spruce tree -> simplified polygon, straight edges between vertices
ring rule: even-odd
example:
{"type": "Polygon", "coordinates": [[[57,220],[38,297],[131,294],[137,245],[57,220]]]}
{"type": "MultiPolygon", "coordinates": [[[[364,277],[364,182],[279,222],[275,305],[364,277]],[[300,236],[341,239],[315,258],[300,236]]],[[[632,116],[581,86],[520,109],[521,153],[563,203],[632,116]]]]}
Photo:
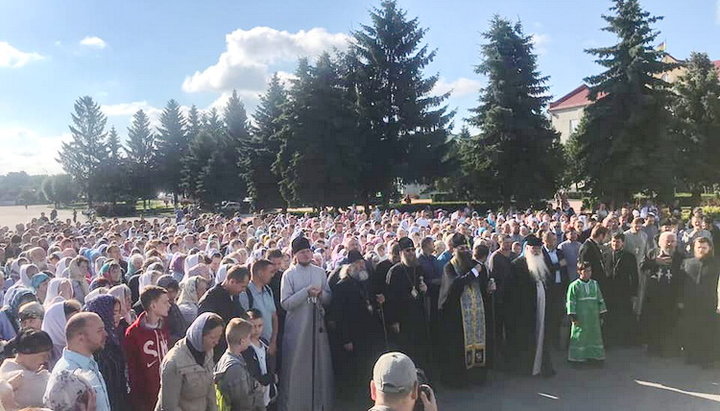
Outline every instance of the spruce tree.
{"type": "Polygon", "coordinates": [[[64,170],[80,185],[81,189],[87,196],[88,207],[92,207],[96,182],[99,168],[106,156],[107,145],[105,127],[107,119],[96,102],[90,96],[84,96],[75,101],[74,111],[71,115],[73,124],[69,126],[72,136],[72,141],[62,144],[58,160],[62,165],[64,170]]]}
{"type": "Polygon", "coordinates": [[[186,121],[181,111],[180,106],[175,100],[171,99],[167,104],[161,116],[161,124],[158,130],[157,140],[159,184],[161,188],[173,194],[174,205],[178,203],[178,195],[182,193],[181,186],[182,171],[184,158],[187,155],[189,142],[186,126],[186,121]]]}
{"type": "Polygon", "coordinates": [[[134,114],[132,123],[128,128],[128,139],[125,149],[127,160],[129,182],[131,193],[138,198],[142,199],[145,204],[147,200],[154,196],[157,185],[153,178],[154,173],[157,169],[157,154],[155,143],[155,135],[152,131],[149,118],[143,110],[139,110],[134,114]]]}
{"type": "Polygon", "coordinates": [[[242,176],[247,185],[248,195],[252,200],[252,204],[255,209],[265,209],[279,207],[285,208],[286,204],[279,191],[280,178],[273,168],[273,164],[277,158],[280,148],[279,134],[282,128],[282,120],[283,108],[287,103],[287,94],[278,77],[275,73],[270,81],[267,92],[260,97],[260,101],[253,116],[255,125],[252,129],[252,136],[246,148],[241,150],[239,165],[241,170],[242,176]]]}
{"type": "Polygon", "coordinates": [[[641,8],[637,0],[613,0],[612,15],[602,15],[608,25],[604,30],[617,35],[618,42],[611,46],[586,50],[590,54],[597,56],[596,62],[606,69],[603,73],[584,79],[590,86],[590,98],[594,103],[585,109],[584,117],[570,142],[571,159],[576,163],[577,171],[576,180],[583,181],[596,197],[617,204],[631,199],[633,195],[640,192],[666,199],[672,198],[674,169],[669,162],[673,151],[669,132],[670,116],[668,109],[669,99],[668,84],[661,78],[662,74],[676,66],[661,61],[666,52],[655,49],[653,45],[659,33],[650,27],[662,18],[653,16],[641,8]]]}
{"type": "Polygon", "coordinates": [[[355,79],[356,107],[358,119],[357,129],[362,130],[363,138],[358,140],[364,165],[359,183],[365,204],[370,197],[381,191],[386,199],[394,192],[396,178],[400,177],[407,181],[427,181],[442,174],[444,156],[446,149],[447,126],[452,116],[442,104],[450,93],[435,97],[431,92],[438,79],[437,75],[425,77],[423,71],[434,59],[436,52],[428,49],[422,42],[427,31],[419,26],[418,18],[408,19],[405,12],[398,8],[396,1],[385,1],[370,13],[372,23],[353,33],[354,40],[349,55],[357,60],[349,66],[351,76],[355,79]]]}
{"type": "Polygon", "coordinates": [[[692,193],[698,203],[702,189],[720,182],[720,169],[717,164],[720,157],[720,83],[718,70],[705,53],[692,53],[685,65],[687,71],[674,85],[674,91],[677,96],[672,103],[674,137],[679,151],[677,161],[679,178],[692,193]]]}
{"type": "Polygon", "coordinates": [[[525,35],[520,23],[511,24],[508,20],[496,16],[491,20],[489,30],[482,35],[488,42],[482,46],[482,61],[474,70],[487,78],[487,85],[481,91],[478,106],[471,111],[475,114],[468,120],[470,124],[480,129],[480,133],[463,144],[461,154],[463,170],[468,177],[464,189],[471,197],[492,200],[501,199],[506,207],[513,203],[522,207],[539,204],[545,199],[552,198],[558,183],[563,158],[558,135],[551,127],[549,120],[544,114],[544,107],[550,98],[547,94],[547,77],[541,76],[537,69],[537,58],[533,51],[531,36],[525,35]]]}
{"type": "Polygon", "coordinates": [[[315,66],[310,66],[304,59],[300,62],[296,81],[290,90],[286,116],[293,119],[286,123],[281,133],[282,143],[279,158],[283,164],[281,185],[284,197],[291,204],[310,205],[316,208],[327,206],[348,206],[356,200],[357,184],[361,165],[356,139],[355,115],[340,76],[339,59],[333,60],[328,53],[322,53],[315,66]]]}

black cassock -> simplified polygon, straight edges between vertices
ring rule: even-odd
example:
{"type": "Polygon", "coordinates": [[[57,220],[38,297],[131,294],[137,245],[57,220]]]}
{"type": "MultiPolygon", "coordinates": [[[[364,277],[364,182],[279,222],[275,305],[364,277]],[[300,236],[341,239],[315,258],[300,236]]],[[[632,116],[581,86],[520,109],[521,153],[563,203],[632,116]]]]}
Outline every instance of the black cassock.
{"type": "MultiPolygon", "coordinates": [[[[541,355],[541,374],[547,376],[554,374],[549,348],[548,327],[544,326],[544,334],[539,336],[536,328],[538,309],[537,301],[538,295],[538,287],[536,281],[529,271],[525,257],[521,256],[512,262],[512,275],[505,288],[504,304],[512,323],[505,325],[508,329],[508,352],[514,355],[513,367],[518,372],[525,374],[532,374],[538,344],[542,344],[541,355]]],[[[545,309],[542,315],[543,321],[548,324],[550,306],[549,301],[549,292],[546,284],[541,283],[545,293],[545,309]]]]}
{"type": "Polygon", "coordinates": [[[646,279],[645,303],[644,301],[641,317],[641,327],[642,337],[648,348],[648,352],[653,354],[674,355],[679,352],[677,326],[679,311],[678,307],[680,286],[682,280],[681,275],[681,266],[684,258],[681,252],[676,250],[672,255],[671,265],[662,265],[655,261],[662,252],[659,248],[650,251],[641,264],[642,274],[646,279]]]}
{"type": "MultiPolygon", "coordinates": [[[[452,263],[447,263],[444,268],[441,289],[441,296],[445,294],[444,290],[448,287],[447,297],[440,308],[440,347],[438,347],[440,367],[443,380],[448,384],[455,387],[464,385],[470,382],[481,382],[485,380],[487,371],[492,362],[493,326],[492,317],[492,298],[487,292],[489,277],[487,269],[483,266],[477,277],[471,270],[461,276],[456,270],[452,263]],[[483,299],[485,334],[484,367],[467,368],[463,318],[461,303],[461,298],[465,288],[477,282],[483,299]]],[[[473,261],[471,268],[478,263],[473,261]]]]}
{"type": "Polygon", "coordinates": [[[720,271],[720,262],[714,257],[708,257],[701,260],[696,258],[685,259],[682,270],[681,299],[683,306],[680,312],[680,340],[683,346],[687,361],[694,364],[707,365],[719,359],[720,350],[718,346],[718,325],[719,317],[716,311],[718,306],[718,278],[720,271]]]}
{"type": "Polygon", "coordinates": [[[382,347],[382,330],[374,312],[376,308],[374,295],[369,293],[367,282],[362,282],[350,277],[344,277],[334,287],[332,299],[328,312],[327,319],[333,334],[333,341],[336,346],[332,349],[335,372],[338,381],[336,385],[339,394],[346,398],[352,397],[354,393],[363,392],[359,390],[372,378],[372,367],[382,347]],[[351,342],[353,346],[353,351],[347,351],[343,346],[351,342]]]}
{"type": "Polygon", "coordinates": [[[636,257],[627,251],[621,250],[609,253],[606,265],[607,275],[601,290],[607,308],[606,321],[603,329],[605,337],[605,342],[607,346],[633,344],[636,340],[637,321],[632,305],[632,298],[638,295],[638,274],[636,257]]]}
{"type": "Polygon", "coordinates": [[[429,372],[429,368],[432,364],[430,358],[432,350],[432,346],[429,336],[429,326],[425,300],[426,296],[419,289],[420,277],[424,277],[424,272],[420,266],[411,267],[398,263],[391,267],[387,276],[385,314],[387,327],[398,322],[401,330],[395,339],[398,349],[410,357],[417,367],[429,372]]]}

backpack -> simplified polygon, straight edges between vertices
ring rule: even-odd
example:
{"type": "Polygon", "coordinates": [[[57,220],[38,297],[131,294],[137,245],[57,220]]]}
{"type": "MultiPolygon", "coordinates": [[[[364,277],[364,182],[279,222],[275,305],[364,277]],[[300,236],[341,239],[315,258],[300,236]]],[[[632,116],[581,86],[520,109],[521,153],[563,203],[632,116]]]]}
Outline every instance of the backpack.
{"type": "MultiPolygon", "coordinates": [[[[248,301],[248,305],[247,310],[254,308],[254,297],[252,292],[248,288],[245,292],[248,301]]],[[[269,285],[265,284],[267,285],[263,286],[263,290],[269,293],[273,299],[274,301],[274,296],[272,290],[269,285]]]]}

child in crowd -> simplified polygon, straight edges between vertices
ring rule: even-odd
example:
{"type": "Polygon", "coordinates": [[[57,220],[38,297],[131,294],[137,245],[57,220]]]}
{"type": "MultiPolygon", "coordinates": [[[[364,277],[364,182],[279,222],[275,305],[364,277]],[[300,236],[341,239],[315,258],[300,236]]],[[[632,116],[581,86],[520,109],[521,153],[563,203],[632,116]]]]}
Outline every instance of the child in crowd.
{"type": "Polygon", "coordinates": [[[265,411],[263,386],[251,375],[242,353],[250,348],[253,325],[245,319],[233,318],[226,327],[225,334],[228,347],[215,367],[214,378],[216,389],[218,405],[218,411],[265,411]]]}
{"type": "Polygon", "coordinates": [[[261,337],[264,326],[264,321],[261,310],[255,309],[251,309],[247,311],[249,320],[253,327],[250,337],[251,344],[249,348],[242,353],[245,359],[251,374],[263,387],[264,395],[264,403],[266,407],[275,399],[277,390],[276,387],[276,375],[271,371],[275,369],[268,355],[268,341],[261,337]]]}
{"type": "Polygon", "coordinates": [[[589,262],[579,261],[577,267],[579,278],[570,284],[567,293],[567,312],[572,324],[568,358],[569,361],[578,363],[587,361],[598,362],[604,361],[605,353],[602,336],[601,325],[602,318],[607,311],[601,291],[597,281],[591,279],[592,271],[589,262]]]}

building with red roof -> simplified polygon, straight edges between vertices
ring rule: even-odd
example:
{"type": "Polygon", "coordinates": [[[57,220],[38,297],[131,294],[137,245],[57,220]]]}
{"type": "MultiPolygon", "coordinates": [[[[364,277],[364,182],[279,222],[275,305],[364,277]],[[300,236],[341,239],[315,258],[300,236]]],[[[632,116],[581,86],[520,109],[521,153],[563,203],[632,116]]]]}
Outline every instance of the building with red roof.
{"type": "MultiPolygon", "coordinates": [[[[589,85],[583,84],[559,99],[550,103],[548,109],[553,127],[561,134],[561,143],[566,143],[579,124],[586,107],[593,103],[589,98],[589,85]]],[[[670,83],[674,82],[685,73],[686,69],[682,66],[683,60],[679,60],[668,54],[662,60],[669,63],[678,63],[682,65],[675,69],[661,75],[662,79],[670,83]]],[[[718,75],[720,78],[720,59],[713,62],[718,71],[718,75]]]]}

